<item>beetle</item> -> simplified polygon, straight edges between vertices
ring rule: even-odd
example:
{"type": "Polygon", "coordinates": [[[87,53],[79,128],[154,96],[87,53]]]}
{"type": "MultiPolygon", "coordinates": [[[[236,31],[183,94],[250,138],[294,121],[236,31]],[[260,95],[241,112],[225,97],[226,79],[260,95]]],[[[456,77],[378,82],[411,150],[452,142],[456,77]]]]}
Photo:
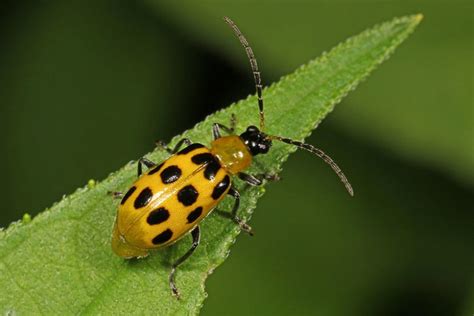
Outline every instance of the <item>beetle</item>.
{"type": "Polygon", "coordinates": [[[235,199],[231,212],[218,211],[217,213],[230,219],[251,235],[253,230],[238,215],[240,193],[232,184],[231,177],[235,176],[252,186],[261,185],[264,181],[278,178],[274,175],[251,175],[244,172],[251,164],[254,156],[268,153],[274,140],[295,146],[311,153],[324,160],[336,173],[352,197],[353,190],[345,175],[332,159],[321,150],[309,144],[280,136],[270,135],[265,132],[264,103],[262,93],[262,82],[255,55],[247,40],[233,21],[225,16],[224,21],[230,26],[245,50],[253,73],[258,101],[260,127],[250,126],[240,135],[234,134],[236,117],[232,116],[230,128],[217,122],[212,125],[213,140],[209,147],[182,138],[173,149],[166,148],[172,155],[159,165],[143,157],[138,162],[138,178],[124,195],[116,192],[116,196],[122,196],[115,221],[112,236],[112,249],[119,256],[127,259],[146,257],[151,250],[164,248],[174,243],[190,232],[192,237],[192,244],[189,250],[172,264],[169,276],[169,285],[173,295],[179,298],[179,292],[175,282],[175,275],[177,267],[190,257],[200,243],[200,232],[199,223],[210,214],[225,196],[229,195],[235,199]],[[148,168],[148,172],[142,173],[143,165],[148,168]],[[228,134],[223,137],[221,130],[228,134]]]}

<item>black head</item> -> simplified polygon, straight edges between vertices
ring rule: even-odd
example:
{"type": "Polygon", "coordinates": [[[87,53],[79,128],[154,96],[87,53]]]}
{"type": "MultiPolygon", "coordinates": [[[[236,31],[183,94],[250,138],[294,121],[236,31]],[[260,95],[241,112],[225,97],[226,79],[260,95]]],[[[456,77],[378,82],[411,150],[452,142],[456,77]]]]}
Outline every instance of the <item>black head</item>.
{"type": "Polygon", "coordinates": [[[240,136],[253,156],[260,154],[264,154],[268,152],[272,144],[271,140],[267,136],[267,135],[260,131],[257,127],[253,126],[249,126],[244,133],[243,132],[240,136]]]}

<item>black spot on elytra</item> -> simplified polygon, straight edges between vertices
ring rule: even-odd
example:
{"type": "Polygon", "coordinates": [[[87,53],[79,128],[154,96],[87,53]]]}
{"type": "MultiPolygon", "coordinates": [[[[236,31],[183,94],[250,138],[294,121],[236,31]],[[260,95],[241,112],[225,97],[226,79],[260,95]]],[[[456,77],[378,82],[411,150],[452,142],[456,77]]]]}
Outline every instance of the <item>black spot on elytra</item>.
{"type": "Polygon", "coordinates": [[[206,163],[207,163],[207,165],[204,172],[204,175],[207,179],[212,180],[214,179],[221,166],[215,157],[210,153],[202,153],[196,155],[191,158],[192,162],[199,165],[206,163]]]}
{"type": "Polygon", "coordinates": [[[190,145],[183,149],[176,154],[181,155],[183,155],[188,153],[196,149],[204,147],[204,145],[198,143],[194,143],[190,145]]]}
{"type": "Polygon", "coordinates": [[[132,186],[127,192],[122,199],[120,204],[122,205],[125,204],[125,203],[131,195],[135,192],[136,188],[135,186],[132,186]]]}
{"type": "Polygon", "coordinates": [[[203,209],[202,207],[198,207],[191,212],[189,214],[187,217],[188,224],[189,223],[191,223],[198,219],[201,216],[203,209]]]}
{"type": "Polygon", "coordinates": [[[147,188],[143,189],[135,200],[134,203],[134,207],[137,209],[141,208],[147,205],[150,201],[153,195],[153,194],[150,188],[146,187],[147,188]]]}
{"type": "Polygon", "coordinates": [[[152,175],[159,171],[162,167],[164,163],[161,163],[161,164],[157,166],[148,172],[148,175],[152,175]]]}
{"type": "Polygon", "coordinates": [[[212,180],[214,179],[217,173],[221,167],[218,161],[217,160],[213,160],[215,161],[209,163],[206,167],[204,174],[207,179],[212,180]]]}
{"type": "Polygon", "coordinates": [[[155,245],[162,244],[168,241],[172,238],[173,233],[169,228],[167,229],[152,239],[152,243],[155,245]]]}
{"type": "Polygon", "coordinates": [[[191,158],[192,162],[199,165],[201,164],[208,163],[216,159],[214,157],[211,153],[201,153],[195,155],[191,158]]]}
{"type": "Polygon", "coordinates": [[[179,191],[177,195],[178,201],[180,201],[183,205],[188,206],[192,205],[197,199],[197,198],[199,194],[197,190],[191,185],[187,185],[179,191]]]}
{"type": "Polygon", "coordinates": [[[147,218],[147,223],[150,225],[156,225],[164,222],[168,219],[170,215],[168,210],[163,207],[159,207],[161,208],[156,209],[151,212],[150,213],[147,218]]]}
{"type": "Polygon", "coordinates": [[[224,192],[226,191],[230,184],[230,177],[227,175],[226,175],[223,180],[216,185],[214,189],[212,194],[212,198],[215,200],[219,199],[224,192]]]}
{"type": "Polygon", "coordinates": [[[168,184],[172,183],[178,180],[182,173],[181,169],[177,166],[175,165],[171,165],[163,170],[160,175],[163,183],[168,184]]]}

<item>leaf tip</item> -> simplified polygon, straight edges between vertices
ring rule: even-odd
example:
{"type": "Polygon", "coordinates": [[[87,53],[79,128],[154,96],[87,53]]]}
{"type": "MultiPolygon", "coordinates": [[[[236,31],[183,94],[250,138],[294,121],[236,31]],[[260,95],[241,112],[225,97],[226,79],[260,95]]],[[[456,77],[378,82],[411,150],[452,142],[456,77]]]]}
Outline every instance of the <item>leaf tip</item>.
{"type": "Polygon", "coordinates": [[[407,17],[411,20],[410,21],[409,23],[410,25],[410,29],[413,30],[420,24],[424,17],[425,16],[421,13],[417,13],[407,17]]]}
{"type": "Polygon", "coordinates": [[[422,21],[424,17],[422,13],[417,13],[419,14],[414,15],[414,19],[417,24],[421,22],[422,21]]]}

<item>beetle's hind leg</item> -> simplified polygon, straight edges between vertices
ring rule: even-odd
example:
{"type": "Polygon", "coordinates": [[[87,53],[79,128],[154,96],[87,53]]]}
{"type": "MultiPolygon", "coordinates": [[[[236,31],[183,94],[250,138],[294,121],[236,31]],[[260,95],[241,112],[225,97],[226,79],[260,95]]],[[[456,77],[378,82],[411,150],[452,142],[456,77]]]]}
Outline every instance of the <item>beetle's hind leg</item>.
{"type": "Polygon", "coordinates": [[[192,239],[192,244],[190,249],[181,257],[172,264],[172,268],[169,277],[169,284],[171,289],[174,296],[178,299],[180,298],[180,294],[176,285],[175,280],[175,274],[177,267],[183,263],[184,261],[190,257],[198,246],[200,242],[200,230],[199,226],[197,226],[191,231],[192,239]]]}
{"type": "Polygon", "coordinates": [[[178,152],[184,144],[187,146],[188,146],[192,144],[191,140],[187,138],[183,138],[172,148],[169,147],[168,144],[163,141],[159,140],[155,141],[156,146],[161,148],[165,150],[170,154],[174,154],[178,152]]]}
{"type": "Polygon", "coordinates": [[[229,218],[235,223],[240,226],[241,229],[246,232],[253,237],[253,233],[252,228],[241,219],[237,216],[237,214],[240,204],[240,193],[235,189],[231,187],[227,194],[231,195],[235,200],[231,213],[219,210],[215,211],[220,215],[224,217],[229,218]]]}
{"type": "Polygon", "coordinates": [[[146,158],[142,157],[143,158],[140,158],[138,162],[137,173],[138,177],[140,177],[143,172],[142,171],[142,165],[144,165],[148,168],[151,168],[155,166],[156,164],[152,161],[146,158]]]}
{"type": "MultiPolygon", "coordinates": [[[[152,161],[146,158],[143,157],[138,160],[137,173],[138,177],[139,177],[143,174],[142,165],[144,165],[148,168],[151,168],[155,166],[156,164],[152,161]]],[[[119,199],[123,197],[123,192],[115,191],[109,191],[106,193],[110,195],[115,199],[119,199]]]]}

